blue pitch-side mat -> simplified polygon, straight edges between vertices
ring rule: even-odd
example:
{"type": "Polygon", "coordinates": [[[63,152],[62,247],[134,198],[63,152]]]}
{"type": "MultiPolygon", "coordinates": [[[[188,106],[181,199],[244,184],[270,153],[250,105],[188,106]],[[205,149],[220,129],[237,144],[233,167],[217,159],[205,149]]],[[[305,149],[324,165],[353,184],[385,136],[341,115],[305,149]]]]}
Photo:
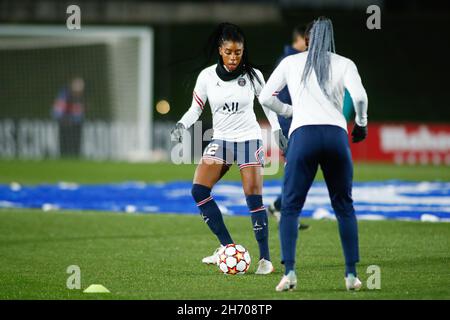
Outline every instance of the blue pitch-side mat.
{"type": "MultiPolygon", "coordinates": [[[[0,185],[0,207],[27,208],[39,208],[46,211],[62,209],[83,210],[98,210],[122,212],[197,214],[198,210],[190,194],[191,182],[152,183],[148,184],[137,182],[114,184],[90,185],[81,185],[63,182],[55,185],[22,186],[16,183],[8,185],[0,185]]],[[[440,182],[413,182],[386,181],[378,182],[354,183],[353,194],[358,218],[375,220],[392,219],[433,221],[443,221],[450,222],[450,183],[440,182]]],[[[249,215],[243,191],[240,182],[221,182],[213,189],[213,195],[224,214],[233,215],[249,215]]],[[[324,218],[334,218],[326,187],[323,182],[315,182],[310,190],[302,213],[303,217],[324,218]]],[[[274,201],[281,189],[280,181],[264,181],[264,201],[266,205],[274,201]]]]}

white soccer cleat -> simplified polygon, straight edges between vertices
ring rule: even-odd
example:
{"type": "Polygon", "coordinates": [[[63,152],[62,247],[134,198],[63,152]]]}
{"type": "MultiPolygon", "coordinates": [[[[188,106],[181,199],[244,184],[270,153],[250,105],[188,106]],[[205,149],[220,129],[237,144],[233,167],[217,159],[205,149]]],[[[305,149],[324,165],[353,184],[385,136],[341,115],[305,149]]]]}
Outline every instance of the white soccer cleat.
{"type": "Polygon", "coordinates": [[[279,292],[286,291],[291,291],[295,289],[296,289],[297,283],[297,279],[296,275],[294,271],[291,271],[287,274],[289,275],[284,275],[280,282],[276,287],[275,290],[279,292]]]}
{"type": "Polygon", "coordinates": [[[279,223],[281,218],[281,212],[275,208],[274,204],[273,203],[269,205],[268,210],[269,214],[270,214],[275,217],[275,218],[278,224],[279,223]]]}
{"type": "Polygon", "coordinates": [[[264,275],[272,273],[275,270],[271,261],[265,259],[261,259],[258,263],[258,266],[256,271],[255,274],[259,274],[264,275]]]}
{"type": "Polygon", "coordinates": [[[215,264],[217,265],[219,261],[220,252],[226,247],[224,246],[219,246],[221,247],[217,248],[211,256],[208,256],[202,259],[202,263],[209,264],[215,264]]]}
{"type": "Polygon", "coordinates": [[[357,291],[361,289],[362,285],[362,282],[356,277],[352,274],[348,274],[347,278],[346,276],[345,279],[345,285],[347,290],[353,290],[357,291]]]}

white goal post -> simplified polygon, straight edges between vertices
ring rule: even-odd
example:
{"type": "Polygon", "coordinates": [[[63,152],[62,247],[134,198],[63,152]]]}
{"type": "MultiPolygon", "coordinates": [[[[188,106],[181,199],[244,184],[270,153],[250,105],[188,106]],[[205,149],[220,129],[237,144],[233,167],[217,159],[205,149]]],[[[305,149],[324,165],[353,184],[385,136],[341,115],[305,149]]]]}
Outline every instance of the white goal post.
{"type": "Polygon", "coordinates": [[[61,131],[49,111],[57,95],[58,89],[69,76],[84,74],[86,91],[86,105],[81,126],[79,158],[103,160],[151,161],[153,114],[152,116],[153,82],[153,30],[147,27],[107,26],[95,26],[83,25],[80,30],[68,30],[65,25],[0,25],[0,67],[2,71],[0,82],[6,83],[6,87],[2,84],[4,92],[0,98],[0,104],[10,107],[0,109],[0,146],[10,146],[0,153],[0,158],[57,158],[62,156],[61,145],[61,131]],[[23,137],[28,131],[30,136],[23,137]]]}

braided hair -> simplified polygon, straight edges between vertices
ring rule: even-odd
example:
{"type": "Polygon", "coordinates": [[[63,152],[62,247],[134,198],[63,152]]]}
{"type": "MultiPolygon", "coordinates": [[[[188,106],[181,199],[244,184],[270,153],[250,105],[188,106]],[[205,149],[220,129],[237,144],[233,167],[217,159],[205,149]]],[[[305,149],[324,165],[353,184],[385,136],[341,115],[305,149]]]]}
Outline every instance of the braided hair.
{"type": "Polygon", "coordinates": [[[331,20],[325,17],[319,17],[313,24],[309,34],[309,42],[307,59],[301,80],[304,85],[308,79],[314,69],[320,88],[327,99],[337,106],[339,105],[337,93],[332,91],[331,84],[331,78],[332,74],[331,69],[331,60],[330,53],[335,53],[335,46],[333,28],[331,20]]]}

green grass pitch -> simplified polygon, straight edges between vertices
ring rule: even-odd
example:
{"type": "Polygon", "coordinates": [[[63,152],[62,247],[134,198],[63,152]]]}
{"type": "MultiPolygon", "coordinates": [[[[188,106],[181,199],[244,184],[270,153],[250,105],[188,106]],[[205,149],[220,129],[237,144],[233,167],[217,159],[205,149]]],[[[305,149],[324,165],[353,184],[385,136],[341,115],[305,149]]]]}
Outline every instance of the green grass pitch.
{"type": "MultiPolygon", "coordinates": [[[[364,286],[361,292],[345,292],[343,277],[343,258],[335,221],[304,220],[312,226],[311,230],[300,233],[297,256],[298,289],[294,292],[278,293],[273,289],[282,276],[277,225],[271,218],[270,242],[276,273],[266,276],[254,275],[258,252],[249,217],[225,217],[225,221],[235,241],[247,247],[253,259],[248,274],[239,276],[226,276],[221,274],[217,267],[203,265],[200,260],[215,249],[218,243],[198,215],[151,214],[147,215],[120,213],[68,211],[43,212],[39,210],[1,209],[0,217],[0,299],[264,299],[450,299],[450,224],[394,221],[359,221],[361,261],[357,268],[364,286]],[[79,265],[81,272],[81,290],[68,290],[65,283],[70,275],[66,271],[70,265],[79,265]],[[371,275],[366,272],[368,265],[379,265],[381,272],[381,290],[369,290],[365,284],[371,275]],[[101,284],[110,290],[110,294],[86,294],[81,292],[91,284],[101,284]]],[[[147,181],[191,180],[194,166],[174,166],[159,164],[132,164],[65,161],[25,162],[15,161],[0,161],[0,183],[16,182],[29,184],[62,181],[90,183],[138,180],[147,181]]],[[[377,180],[390,179],[450,181],[446,167],[399,167],[387,165],[362,164],[355,166],[355,180],[377,180]]],[[[234,169],[226,178],[230,180],[239,179],[238,170],[234,169]]]]}

